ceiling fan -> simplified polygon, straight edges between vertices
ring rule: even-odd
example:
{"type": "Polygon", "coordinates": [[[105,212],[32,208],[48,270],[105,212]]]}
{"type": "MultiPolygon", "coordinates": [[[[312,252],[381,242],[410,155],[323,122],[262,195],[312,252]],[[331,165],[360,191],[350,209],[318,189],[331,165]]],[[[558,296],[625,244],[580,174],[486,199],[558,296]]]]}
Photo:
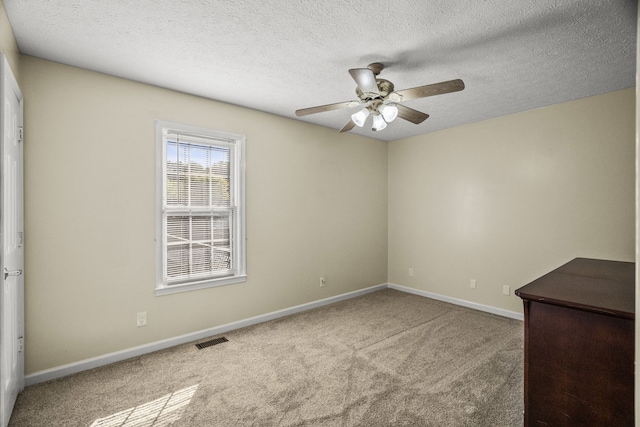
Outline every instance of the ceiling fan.
{"type": "Polygon", "coordinates": [[[465,88],[464,82],[458,79],[407,89],[394,91],[394,84],[387,80],[376,78],[385,67],[380,63],[373,63],[364,68],[355,68],[348,71],[357,84],[356,93],[360,100],[354,101],[349,101],[301,109],[295,111],[296,116],[300,117],[312,114],[345,108],[363,107],[357,112],[351,115],[351,119],[339,132],[348,132],[356,126],[362,127],[369,115],[373,117],[372,131],[379,131],[385,128],[387,124],[399,117],[412,123],[419,124],[429,117],[429,115],[400,104],[403,101],[460,91],[465,88]]]}

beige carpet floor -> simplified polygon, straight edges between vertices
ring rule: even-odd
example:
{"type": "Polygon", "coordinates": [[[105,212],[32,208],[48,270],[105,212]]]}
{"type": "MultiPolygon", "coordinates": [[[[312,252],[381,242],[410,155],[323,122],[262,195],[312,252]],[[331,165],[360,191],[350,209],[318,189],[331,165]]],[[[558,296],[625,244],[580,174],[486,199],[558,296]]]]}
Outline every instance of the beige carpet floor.
{"type": "Polygon", "coordinates": [[[19,396],[9,426],[157,427],[164,426],[387,426],[523,426],[523,322],[513,320],[393,290],[387,289],[280,319],[226,333],[227,342],[199,349],[194,344],[186,344],[77,374],[28,387],[19,396]]]}

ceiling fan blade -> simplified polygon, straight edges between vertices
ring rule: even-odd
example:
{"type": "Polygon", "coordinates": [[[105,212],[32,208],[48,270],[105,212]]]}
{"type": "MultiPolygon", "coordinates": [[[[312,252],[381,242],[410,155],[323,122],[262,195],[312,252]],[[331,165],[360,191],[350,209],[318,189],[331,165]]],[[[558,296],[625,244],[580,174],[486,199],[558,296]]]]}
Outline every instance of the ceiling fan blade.
{"type": "Polygon", "coordinates": [[[463,90],[465,86],[463,81],[459,79],[452,80],[428,85],[413,88],[396,91],[393,93],[396,95],[400,95],[402,101],[421,98],[454,92],[463,90]]]}
{"type": "Polygon", "coordinates": [[[346,101],[338,103],[319,106],[301,109],[295,111],[296,116],[300,117],[312,114],[340,109],[345,108],[351,108],[360,105],[360,102],[356,101],[346,101]]]}
{"type": "Polygon", "coordinates": [[[356,69],[350,69],[349,72],[363,93],[371,93],[379,95],[379,92],[374,72],[368,68],[358,68],[356,69]]]}
{"type": "Polygon", "coordinates": [[[413,123],[416,124],[420,124],[429,117],[429,115],[405,106],[400,104],[395,105],[398,109],[398,117],[413,123]]]}
{"type": "Polygon", "coordinates": [[[355,124],[352,119],[349,122],[345,124],[343,128],[339,131],[340,133],[345,132],[347,132],[354,128],[355,124]]]}

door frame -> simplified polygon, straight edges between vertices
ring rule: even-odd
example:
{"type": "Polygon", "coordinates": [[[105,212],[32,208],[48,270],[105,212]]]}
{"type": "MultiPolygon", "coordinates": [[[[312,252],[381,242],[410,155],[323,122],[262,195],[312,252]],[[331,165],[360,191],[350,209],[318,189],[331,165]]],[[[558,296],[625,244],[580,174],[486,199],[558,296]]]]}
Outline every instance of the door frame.
{"type": "MultiPolygon", "coordinates": [[[[11,411],[18,393],[24,388],[24,273],[15,277],[18,288],[15,295],[16,301],[17,330],[15,335],[18,339],[8,344],[2,336],[3,326],[2,322],[3,318],[0,315],[0,421],[3,427],[7,425],[11,416],[11,411]],[[4,364],[5,345],[13,345],[12,351],[18,352],[17,359],[16,378],[11,378],[15,385],[10,394],[5,393],[6,373],[1,371],[4,364]]],[[[3,146],[5,142],[5,134],[6,120],[4,103],[5,99],[5,90],[11,90],[18,99],[18,142],[20,170],[17,182],[19,195],[16,202],[20,204],[19,214],[21,230],[16,231],[21,234],[19,238],[22,246],[21,253],[20,271],[24,272],[24,151],[22,131],[24,120],[24,98],[5,55],[0,52],[0,152],[3,152],[3,146]]],[[[3,205],[5,178],[4,157],[0,164],[0,231],[5,232],[2,222],[5,214],[3,205]]],[[[5,266],[4,247],[4,237],[0,235],[0,275],[4,270],[5,266]]],[[[0,295],[0,307],[4,307],[4,280],[2,280],[3,286],[0,295]]]]}

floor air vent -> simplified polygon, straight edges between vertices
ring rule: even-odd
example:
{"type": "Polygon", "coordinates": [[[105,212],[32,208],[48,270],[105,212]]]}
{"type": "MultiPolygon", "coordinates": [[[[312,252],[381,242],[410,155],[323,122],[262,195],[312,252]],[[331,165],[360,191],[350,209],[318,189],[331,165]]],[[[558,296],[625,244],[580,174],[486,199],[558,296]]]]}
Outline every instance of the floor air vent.
{"type": "Polygon", "coordinates": [[[196,345],[197,349],[201,349],[215,345],[229,341],[225,337],[221,337],[197,344],[196,345]]]}

